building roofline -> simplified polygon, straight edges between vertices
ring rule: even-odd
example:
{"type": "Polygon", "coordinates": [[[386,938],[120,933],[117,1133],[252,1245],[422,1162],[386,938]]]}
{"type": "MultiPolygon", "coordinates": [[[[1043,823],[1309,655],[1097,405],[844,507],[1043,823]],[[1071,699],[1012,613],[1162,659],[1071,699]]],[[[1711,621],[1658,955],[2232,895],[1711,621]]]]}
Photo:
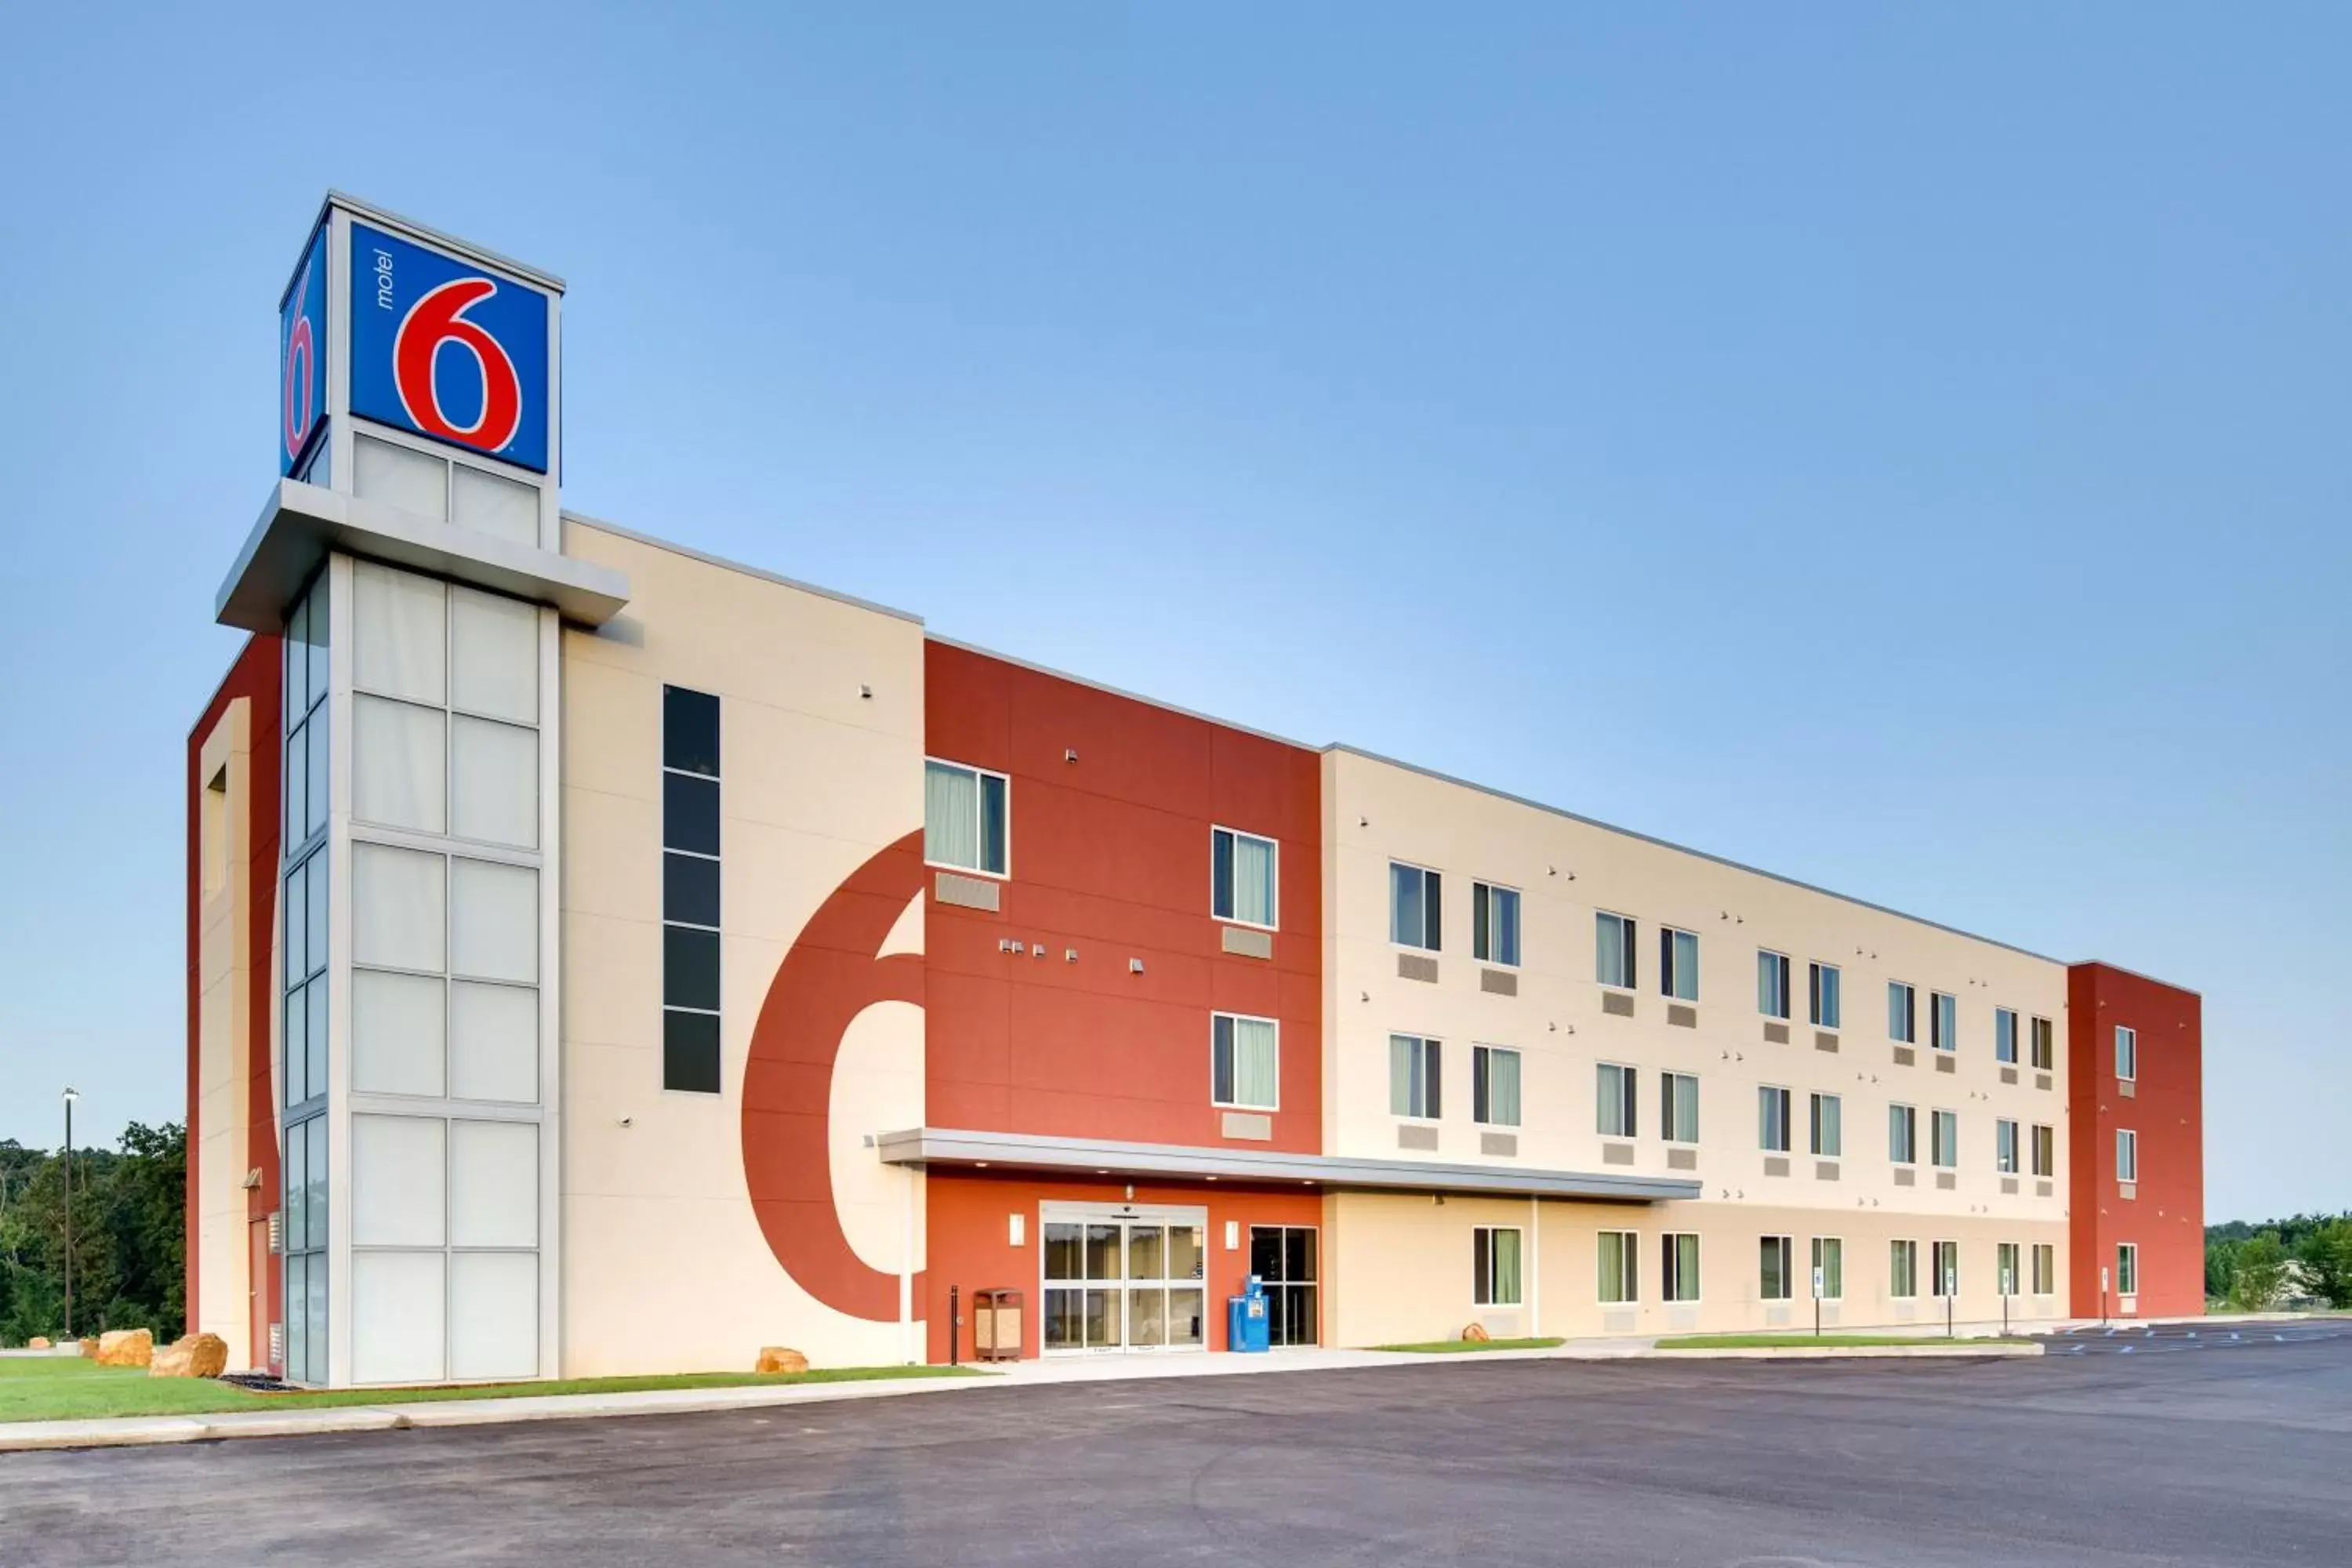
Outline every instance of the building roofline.
{"type": "Polygon", "coordinates": [[[927,640],[1195,721],[1316,754],[1329,749],[1196,710],[963,640],[927,631],[927,640]]]}
{"type": "Polygon", "coordinates": [[[311,231],[338,205],[365,221],[402,230],[412,236],[562,295],[567,290],[564,280],[555,274],[404,216],[331,186],[321,203],[311,231]]]}
{"type": "Polygon", "coordinates": [[[2198,990],[2105,960],[2094,958],[2076,961],[2069,964],[2070,968],[2101,968],[2135,979],[2196,997],[2202,1003],[2202,994],[2198,990]]]}
{"type": "Polygon", "coordinates": [[[922,626],[925,622],[919,615],[686,546],[676,542],[639,531],[598,517],[564,508],[560,515],[565,523],[576,523],[646,546],[846,605],[922,626]]]}
{"type": "Polygon", "coordinates": [[[197,716],[187,730],[187,740],[194,741],[206,729],[206,719],[221,700],[230,681],[259,634],[247,630],[243,642],[200,705],[197,716]]]}

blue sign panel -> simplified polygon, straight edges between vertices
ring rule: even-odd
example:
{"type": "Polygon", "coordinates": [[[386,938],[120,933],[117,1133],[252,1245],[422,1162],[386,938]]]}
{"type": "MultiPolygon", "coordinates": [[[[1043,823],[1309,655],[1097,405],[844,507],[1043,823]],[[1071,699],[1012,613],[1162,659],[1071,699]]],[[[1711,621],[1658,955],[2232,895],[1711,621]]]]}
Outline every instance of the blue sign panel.
{"type": "Polygon", "coordinates": [[[354,220],[351,226],[351,411],[381,423],[545,473],[549,448],[549,299],[544,293],[354,220]]]}
{"type": "Polygon", "coordinates": [[[324,422],[327,385],[325,357],[326,227],[321,224],[308,245],[299,268],[282,301],[280,331],[281,366],[280,475],[292,474],[324,422]]]}

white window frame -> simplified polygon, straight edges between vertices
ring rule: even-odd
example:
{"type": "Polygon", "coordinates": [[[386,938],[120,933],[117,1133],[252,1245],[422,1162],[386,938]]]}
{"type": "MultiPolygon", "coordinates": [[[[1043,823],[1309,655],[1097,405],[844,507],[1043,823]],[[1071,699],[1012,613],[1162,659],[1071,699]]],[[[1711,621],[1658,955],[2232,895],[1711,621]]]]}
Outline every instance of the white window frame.
{"type": "Polygon", "coordinates": [[[2036,1015],[2031,1018],[2028,1026],[2028,1057],[2032,1070],[2055,1072],[2056,1039],[2053,1021],[2036,1015]],[[2046,1054],[2042,1048],[2045,1040],[2049,1043],[2046,1054]]]}
{"type": "Polygon", "coordinates": [[[1999,1064],[2014,1067],[2019,1064],[2021,1054],[2020,1037],[2021,1019],[2016,1009],[2005,1007],[1996,1007],[1994,1026],[1995,1059],[1999,1064]],[[2003,1054],[2002,1023],[2007,1022],[2006,1054],[2003,1054]]]}
{"type": "Polygon", "coordinates": [[[1638,991],[1639,922],[1634,918],[1609,910],[1595,910],[1596,947],[1596,984],[1608,990],[1632,994],[1638,991]],[[1604,979],[1597,973],[1600,922],[1605,920],[1619,922],[1617,952],[1625,968],[1625,977],[1622,982],[1604,979]]]}
{"type": "Polygon", "coordinates": [[[1390,907],[1387,925],[1390,945],[1402,952],[1442,953],[1443,900],[1442,886],[1444,873],[1435,868],[1391,857],[1388,860],[1389,871],[1386,889],[1390,907]],[[1397,919],[1395,873],[1398,869],[1412,871],[1423,878],[1423,935],[1427,940],[1420,944],[1397,941],[1397,919]],[[1441,890],[1436,931],[1430,930],[1426,879],[1438,878],[1441,890]]]}
{"type": "Polygon", "coordinates": [[[2116,1296],[2136,1298],[2138,1294],[2138,1245],[2135,1242],[2120,1242],[2116,1248],[2116,1296]],[[2129,1285],[2126,1285],[2126,1271],[2129,1277],[2129,1285]]]}
{"type": "Polygon", "coordinates": [[[1929,1253],[1930,1299],[1957,1300],[1959,1294],[1960,1250],[1957,1239],[1946,1238],[1931,1241],[1929,1253]],[[1942,1265],[1948,1258],[1950,1263],[1948,1274],[1942,1265]]]}
{"type": "Polygon", "coordinates": [[[1809,960],[1809,1019],[1811,1026],[1834,1032],[1842,1030],[1843,997],[1843,978],[1841,966],[1809,960]],[[1823,993],[1822,979],[1824,975],[1832,978],[1829,990],[1834,993],[1832,999],[1835,1005],[1827,1010],[1832,1016],[1825,1019],[1821,1003],[1823,993]]]}
{"type": "Polygon", "coordinates": [[[1596,1298],[1603,1307],[1619,1307],[1638,1303],[1640,1298],[1638,1283],[1640,1247],[1638,1231],[1602,1229],[1597,1232],[1598,1245],[1596,1252],[1596,1298]],[[1599,1268],[1598,1247],[1612,1247],[1616,1249],[1624,1294],[1613,1300],[1602,1292],[1602,1274],[1599,1268]]]}
{"type": "MultiPolygon", "coordinates": [[[[1275,1112],[1280,1110],[1280,1022],[1276,1018],[1217,1010],[1211,1014],[1211,1102],[1213,1108],[1255,1111],[1275,1112]],[[1216,1098],[1216,1023],[1220,1020],[1268,1024],[1274,1030],[1274,1080],[1276,1090],[1272,1103],[1259,1104],[1234,1099],[1223,1100],[1216,1098]]],[[[1234,1077],[1237,1085],[1240,1077],[1237,1066],[1234,1077]]]]}
{"type": "Polygon", "coordinates": [[[1906,1168],[1916,1168],[1919,1163],[1917,1156],[1917,1107],[1901,1102],[1889,1102],[1889,1158],[1891,1163],[1906,1168]],[[1906,1134],[1908,1147],[1906,1154],[1898,1155],[1895,1151],[1893,1135],[1894,1115],[1897,1111],[1907,1111],[1906,1134]]]}
{"type": "Polygon", "coordinates": [[[1793,1236],[1787,1234],[1768,1234],[1759,1237],[1759,1300],[1768,1302],[1780,1301],[1783,1302],[1794,1300],[1794,1260],[1793,1236]],[[1762,1257],[1763,1246],[1776,1243],[1780,1255],[1780,1280],[1782,1294],[1776,1296],[1766,1294],[1762,1257]]]}
{"type": "Polygon", "coordinates": [[[1889,1260],[1888,1291],[1891,1300],[1917,1300],[1919,1296],[1918,1289],[1920,1269],[1919,1243],[1916,1238],[1894,1237],[1889,1240],[1889,1260]],[[1899,1289],[1894,1260],[1896,1248],[1903,1248],[1909,1276],[1908,1289],[1899,1289]]]}
{"type": "Polygon", "coordinates": [[[1690,929],[1661,924],[1658,928],[1661,934],[1661,954],[1660,973],[1661,995],[1668,1001],[1696,1006],[1699,1003],[1700,933],[1690,929]],[[1690,994],[1683,995],[1678,988],[1678,967],[1673,957],[1677,937],[1689,937],[1692,946],[1692,974],[1690,978],[1690,994]]]}
{"type": "Polygon", "coordinates": [[[2116,1180],[2120,1183],[2137,1184],[2139,1179],[2137,1165],[2137,1145],[2136,1130],[2118,1128],[2116,1131],[2116,1180]]]}
{"type": "MultiPolygon", "coordinates": [[[[1843,1301],[1843,1237],[1817,1236],[1811,1238],[1810,1256],[1812,1268],[1822,1271],[1826,1281],[1827,1268],[1822,1260],[1825,1246],[1837,1248],[1838,1265],[1834,1292],[1824,1288],[1817,1299],[1823,1301],[1843,1301]]],[[[1811,1282],[1809,1276],[1809,1290],[1811,1282]]]]}
{"type": "Polygon", "coordinates": [[[1916,1046],[1916,988],[1909,983],[1891,979],[1888,983],[1888,1018],[1891,1039],[1899,1044],[1916,1046]],[[1903,1033],[1896,1033],[1895,1001],[1897,991],[1903,994],[1903,1033]]]}
{"type": "Polygon", "coordinates": [[[1998,1242],[1996,1246],[1996,1294],[2002,1299],[2018,1299],[2024,1295],[2024,1259],[2022,1245],[2013,1242],[1998,1242]]]}
{"type": "Polygon", "coordinates": [[[2030,1271],[2031,1293],[2037,1298],[2052,1297],[2056,1293],[2056,1252],[2054,1243],[2031,1243],[2030,1271]]]}
{"type": "Polygon", "coordinates": [[[1523,890],[1516,887],[1483,879],[1474,879],[1472,884],[1473,961],[1490,967],[1517,969],[1521,967],[1524,954],[1524,927],[1525,900],[1523,890]],[[1495,921],[1492,910],[1486,908],[1487,901],[1496,892],[1507,893],[1517,903],[1517,916],[1514,923],[1515,941],[1520,951],[1519,955],[1506,960],[1493,955],[1495,921]],[[1482,910],[1485,913],[1487,952],[1478,952],[1478,933],[1482,910]]]}
{"type": "Polygon", "coordinates": [[[1809,1100],[1809,1150],[1813,1158],[1827,1160],[1843,1160],[1843,1093],[1824,1091],[1811,1091],[1809,1100]],[[1821,1149],[1822,1110],[1824,1104],[1836,1107],[1837,1148],[1831,1150],[1821,1149]]]}
{"type": "Polygon", "coordinates": [[[1674,1146],[1695,1147],[1702,1141],[1704,1127],[1700,1113],[1698,1078],[1696,1074],[1669,1068],[1660,1071],[1661,1140],[1674,1146]],[[1699,1131],[1688,1140],[1678,1137],[1674,1131],[1675,1108],[1681,1103],[1685,1086],[1691,1101],[1693,1124],[1699,1131]]]}
{"type": "MultiPolygon", "coordinates": [[[[1013,858],[1011,777],[1008,773],[961,762],[947,757],[926,754],[923,760],[927,768],[935,765],[974,774],[976,811],[984,812],[985,791],[979,787],[979,779],[991,776],[1003,782],[1004,793],[1004,868],[1001,871],[992,871],[977,866],[965,866],[930,859],[927,845],[924,864],[930,868],[1001,881],[1012,880],[1013,858]]],[[[985,823],[976,818],[977,842],[985,844],[985,823]]]]}
{"type": "Polygon", "coordinates": [[[2023,1160],[2020,1145],[2022,1133],[2020,1122],[2013,1119],[1999,1117],[1996,1121],[1996,1166],[1998,1174],[2021,1175],[2023,1160]]]}
{"type": "Polygon", "coordinates": [[[1930,990],[1930,1049],[1948,1055],[1957,1053],[1958,1025],[1957,994],[1930,990]],[[1948,1012],[1951,1018],[1948,1029],[1945,1022],[1948,1012]]]}
{"type": "Polygon", "coordinates": [[[1793,1019],[1793,962],[1788,954],[1770,950],[1759,948],[1758,952],[1759,993],[1759,1008],[1760,1016],[1786,1023],[1793,1019]],[[1774,984],[1777,990],[1779,1005],[1777,1011],[1767,1005],[1767,1000],[1763,994],[1765,973],[1769,966],[1774,970],[1774,984]]]}
{"type": "Polygon", "coordinates": [[[1516,1047],[1475,1042],[1472,1048],[1472,1118],[1474,1125],[1516,1130],[1523,1126],[1526,1064],[1525,1054],[1516,1047]],[[1493,1099],[1488,1075],[1488,1065],[1493,1056],[1499,1053],[1517,1059],[1519,1076],[1517,1090],[1521,1103],[1517,1109],[1519,1114],[1509,1121],[1492,1121],[1493,1099]],[[1486,1100],[1487,1116],[1479,1115],[1480,1100],[1486,1100]]]}
{"type": "Polygon", "coordinates": [[[1959,1163],[1959,1131],[1958,1114],[1956,1110],[1930,1108],[1930,1166],[1937,1169],[1957,1170],[1959,1163]],[[1949,1139],[1944,1138],[1943,1130],[1948,1124],[1950,1130],[1949,1139]]]}
{"type": "Polygon", "coordinates": [[[1639,1069],[1630,1064],[1610,1061],[1595,1062],[1596,1113],[1596,1136],[1605,1139],[1632,1141],[1638,1138],[1638,1089],[1639,1069]],[[1601,1092],[1601,1075],[1604,1070],[1612,1070],[1622,1075],[1616,1102],[1625,1125],[1622,1131],[1612,1132],[1602,1129],[1601,1112],[1606,1101],[1601,1092]],[[1625,1089],[1630,1084],[1632,1105],[1628,1108],[1625,1089]]]}
{"type": "Polygon", "coordinates": [[[2054,1124],[2032,1124],[2029,1160],[2033,1176],[2042,1179],[2054,1179],[2057,1150],[2054,1124]],[[2042,1158],[2046,1134],[2050,1157],[2046,1163],[2042,1158]]]}
{"type": "Polygon", "coordinates": [[[1677,1243],[1685,1236],[1692,1240],[1702,1289],[1704,1286],[1704,1249],[1699,1232],[1664,1232],[1661,1237],[1661,1300],[1670,1307],[1695,1306],[1702,1303],[1702,1295],[1681,1296],[1675,1292],[1679,1285],[1681,1273],[1677,1243]],[[1675,1278],[1670,1283],[1666,1278],[1669,1268],[1675,1278]]]}
{"type": "Polygon", "coordinates": [[[1398,1112],[1393,1108],[1395,1084],[1391,1081],[1391,1113],[1392,1119],[1414,1123],[1434,1125],[1442,1122],[1444,1100],[1442,1076],[1444,1056],[1442,1037],[1392,1029],[1389,1032],[1391,1072],[1394,1070],[1394,1042],[1399,1039],[1411,1040],[1420,1059],[1420,1077],[1424,1091],[1422,1097],[1423,1110],[1398,1112]],[[1427,1114],[1426,1108],[1433,1097],[1437,1105],[1437,1114],[1427,1114]],[[1430,1061],[1433,1047],[1438,1070],[1432,1072],[1430,1061]],[[1433,1086],[1436,1091],[1433,1096],[1427,1091],[1433,1086]]]}
{"type": "MultiPolygon", "coordinates": [[[[1269,931],[1279,931],[1280,895],[1280,841],[1271,837],[1213,822],[1210,901],[1213,919],[1225,924],[1269,931]],[[1237,841],[1245,838],[1269,847],[1272,876],[1269,892],[1273,920],[1264,923],[1244,920],[1230,914],[1220,914],[1215,911],[1217,871],[1217,837],[1220,833],[1228,835],[1237,841]]],[[[1010,860],[1010,840],[1008,832],[1008,867],[1010,860]]],[[[1008,783],[1008,831],[1009,827],[1009,786],[1008,783]]]]}
{"type": "Polygon", "coordinates": [[[1786,1086],[1766,1084],[1758,1086],[1759,1151],[1769,1154],[1790,1155],[1793,1151],[1793,1091],[1786,1086]],[[1777,1106],[1780,1142],[1776,1147],[1768,1141],[1768,1105],[1777,1106]]]}
{"type": "Polygon", "coordinates": [[[2114,1045],[2116,1076],[2118,1081],[2137,1083],[2137,1029],[2131,1026],[2117,1025],[2115,1028],[2114,1045]]]}
{"type": "Polygon", "coordinates": [[[1524,1307],[1526,1296],[1527,1248],[1523,1227],[1510,1225],[1480,1225],[1473,1226],[1474,1267],[1473,1306],[1479,1308],[1510,1309],[1524,1307]],[[1496,1299],[1494,1278],[1494,1235],[1510,1233],[1516,1239],[1518,1278],[1514,1297],[1507,1300],[1496,1299]],[[1486,1251],[1486,1268],[1482,1279],[1476,1267],[1477,1237],[1483,1234],[1487,1237],[1486,1251]]]}

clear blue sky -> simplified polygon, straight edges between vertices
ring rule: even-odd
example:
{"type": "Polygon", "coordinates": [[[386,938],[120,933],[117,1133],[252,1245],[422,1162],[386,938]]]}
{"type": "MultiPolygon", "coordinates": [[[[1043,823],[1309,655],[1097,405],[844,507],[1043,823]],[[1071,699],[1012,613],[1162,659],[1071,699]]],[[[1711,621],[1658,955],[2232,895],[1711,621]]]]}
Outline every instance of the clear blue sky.
{"type": "Polygon", "coordinates": [[[233,20],[206,6],[18,8],[0,119],[0,443],[15,660],[1,689],[0,1135],[55,1142],[57,1086],[74,1079],[97,1132],[183,1114],[183,737],[239,638],[210,624],[211,595],[272,479],[275,301],[323,188],[333,184],[564,275],[569,505],[926,615],[934,629],[1309,741],[1345,740],[2050,952],[2142,968],[2205,994],[2210,1217],[2352,1205],[2352,742],[2347,740],[2352,497],[2352,8],[2330,5],[1151,6],[1093,4],[653,10],[304,6],[233,20]]]}

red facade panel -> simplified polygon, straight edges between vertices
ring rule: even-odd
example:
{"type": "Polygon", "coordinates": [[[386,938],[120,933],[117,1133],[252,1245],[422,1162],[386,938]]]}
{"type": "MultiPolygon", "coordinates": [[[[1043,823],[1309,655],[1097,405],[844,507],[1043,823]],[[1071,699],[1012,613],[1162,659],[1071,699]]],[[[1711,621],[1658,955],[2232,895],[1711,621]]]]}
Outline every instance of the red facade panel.
{"type": "Polygon", "coordinates": [[[2073,1303],[2076,1316],[2106,1316],[2121,1310],[2118,1248],[2128,1244],[2137,1248],[2138,1289],[2132,1308],[2143,1317],[2193,1315],[2204,1310],[2201,1083],[2201,1000],[2197,994],[2099,963],[2070,966],[2068,1047],[2073,1303]],[[2119,1129],[2136,1133],[2138,1180],[2126,1186],[2117,1171],[2119,1129]],[[2117,1027],[2136,1032],[2136,1078],[2127,1081],[2117,1076],[2117,1027]]]}

